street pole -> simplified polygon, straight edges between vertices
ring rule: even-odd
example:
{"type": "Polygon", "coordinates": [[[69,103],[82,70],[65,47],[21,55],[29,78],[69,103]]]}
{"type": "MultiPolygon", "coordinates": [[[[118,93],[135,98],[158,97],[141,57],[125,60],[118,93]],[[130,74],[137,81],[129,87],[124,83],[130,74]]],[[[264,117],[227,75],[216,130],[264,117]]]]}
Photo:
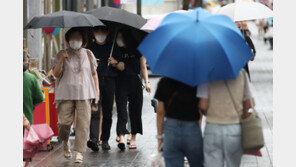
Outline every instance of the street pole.
{"type": "Polygon", "coordinates": [[[107,0],[102,0],[102,2],[101,6],[109,6],[109,1],[107,0]]]}
{"type": "Polygon", "coordinates": [[[76,11],[79,12],[83,13],[84,12],[83,9],[83,1],[81,0],[76,0],[76,11]]]}
{"type": "Polygon", "coordinates": [[[94,9],[94,0],[88,0],[86,1],[87,3],[87,11],[94,9]]]}
{"type": "Polygon", "coordinates": [[[183,8],[182,6],[183,10],[188,10],[189,8],[189,4],[190,0],[183,0],[183,8]]]}
{"type": "MultiPolygon", "coordinates": [[[[51,59],[51,43],[50,36],[47,34],[45,34],[44,37],[44,49],[45,55],[43,61],[43,68],[47,73],[50,69],[51,59]]],[[[44,14],[49,14],[51,10],[50,7],[51,5],[50,0],[45,0],[44,3],[45,7],[44,8],[44,14]]]]}
{"type": "Polygon", "coordinates": [[[180,0],[176,0],[177,11],[178,10],[182,9],[181,8],[181,1],[180,0]]]}
{"type": "Polygon", "coordinates": [[[97,0],[97,8],[98,8],[102,6],[102,0],[97,0]]]}
{"type": "Polygon", "coordinates": [[[195,8],[199,7],[203,7],[203,1],[201,0],[195,0],[194,5],[194,7],[197,7],[195,8]]]}
{"type": "Polygon", "coordinates": [[[142,15],[141,11],[142,12],[141,8],[142,4],[141,6],[141,0],[137,0],[137,14],[141,16],[142,15]]]}

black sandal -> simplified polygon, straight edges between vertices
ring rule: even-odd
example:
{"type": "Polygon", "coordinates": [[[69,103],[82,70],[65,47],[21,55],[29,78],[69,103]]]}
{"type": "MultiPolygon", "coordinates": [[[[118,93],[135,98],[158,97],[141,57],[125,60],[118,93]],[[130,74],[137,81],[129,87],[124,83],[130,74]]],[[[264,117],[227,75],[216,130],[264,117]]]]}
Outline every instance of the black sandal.
{"type": "Polygon", "coordinates": [[[119,143],[118,146],[119,149],[121,150],[125,150],[125,144],[123,143],[119,143]]]}

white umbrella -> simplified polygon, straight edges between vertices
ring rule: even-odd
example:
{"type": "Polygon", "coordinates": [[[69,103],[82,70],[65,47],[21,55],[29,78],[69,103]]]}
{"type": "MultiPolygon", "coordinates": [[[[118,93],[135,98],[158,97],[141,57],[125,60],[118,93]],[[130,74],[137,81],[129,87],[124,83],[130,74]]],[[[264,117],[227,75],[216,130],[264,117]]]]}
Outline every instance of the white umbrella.
{"type": "Polygon", "coordinates": [[[253,2],[250,0],[238,0],[234,3],[232,3],[225,6],[219,9],[216,13],[216,14],[220,14],[225,15],[229,17],[234,21],[241,21],[250,20],[261,19],[266,18],[273,17],[273,11],[269,8],[261,3],[253,2]]]}

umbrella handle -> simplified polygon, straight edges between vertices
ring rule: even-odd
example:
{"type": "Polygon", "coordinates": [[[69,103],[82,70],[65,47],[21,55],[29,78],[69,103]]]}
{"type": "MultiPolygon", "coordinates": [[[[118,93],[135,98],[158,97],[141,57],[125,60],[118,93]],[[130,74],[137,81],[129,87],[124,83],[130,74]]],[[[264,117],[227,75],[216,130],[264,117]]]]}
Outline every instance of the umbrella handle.
{"type": "MultiPolygon", "coordinates": [[[[112,44],[110,55],[109,57],[112,57],[113,52],[116,38],[117,38],[118,30],[119,29],[115,29],[115,34],[112,44]]],[[[108,67],[110,64],[110,62],[108,62],[108,67]]]]}

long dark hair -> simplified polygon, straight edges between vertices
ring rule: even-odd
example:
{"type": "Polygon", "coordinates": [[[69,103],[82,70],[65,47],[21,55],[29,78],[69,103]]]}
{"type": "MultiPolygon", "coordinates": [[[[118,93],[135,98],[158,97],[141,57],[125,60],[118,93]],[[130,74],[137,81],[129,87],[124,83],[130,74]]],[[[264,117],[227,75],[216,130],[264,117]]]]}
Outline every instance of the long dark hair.
{"type": "Polygon", "coordinates": [[[139,44],[139,42],[134,38],[135,34],[133,34],[133,33],[130,29],[126,28],[123,28],[119,30],[118,33],[121,33],[123,37],[123,42],[125,43],[127,51],[130,53],[131,53],[135,54],[140,55],[140,53],[137,48],[139,44]]]}

